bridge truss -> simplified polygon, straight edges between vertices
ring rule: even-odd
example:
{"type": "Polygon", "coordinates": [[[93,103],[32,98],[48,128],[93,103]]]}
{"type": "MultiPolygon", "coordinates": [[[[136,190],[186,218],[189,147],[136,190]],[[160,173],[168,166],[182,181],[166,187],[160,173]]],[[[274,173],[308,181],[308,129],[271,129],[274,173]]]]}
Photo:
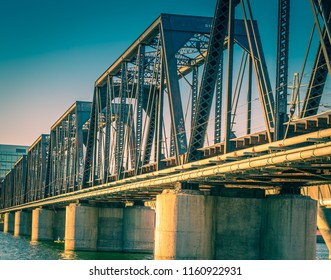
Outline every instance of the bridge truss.
{"type": "Polygon", "coordinates": [[[215,187],[278,188],[286,192],[298,192],[302,186],[330,183],[330,167],[331,112],[319,110],[327,79],[331,76],[330,55],[330,1],[311,0],[312,13],[318,36],[319,44],[302,109],[296,105],[306,61],[289,107],[287,102],[290,1],[279,0],[277,53],[276,88],[273,92],[258,26],[248,0],[218,0],[214,18],[161,14],[96,81],[93,96],[93,102],[79,110],[82,103],[78,102],[62,116],[51,129],[50,136],[42,136],[30,149],[26,158],[22,158],[1,184],[1,208],[27,207],[87,199],[103,201],[151,200],[165,188],[174,188],[178,182],[185,188],[211,191],[215,187]],[[235,18],[240,11],[241,19],[235,18]],[[256,129],[256,123],[260,124],[260,129],[256,129]]]}

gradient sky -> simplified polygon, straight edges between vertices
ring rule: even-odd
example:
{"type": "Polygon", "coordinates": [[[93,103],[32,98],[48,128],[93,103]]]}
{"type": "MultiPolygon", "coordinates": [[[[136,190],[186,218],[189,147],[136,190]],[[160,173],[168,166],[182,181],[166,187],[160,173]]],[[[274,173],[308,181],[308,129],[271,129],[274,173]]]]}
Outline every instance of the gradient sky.
{"type": "MultiPolygon", "coordinates": [[[[77,100],[92,101],[93,83],[161,13],[168,13],[207,16],[213,16],[217,0],[125,0],[119,1],[105,0],[21,0],[7,1],[1,0],[0,6],[0,143],[30,145],[43,133],[48,133],[53,123],[77,100]]],[[[289,81],[295,71],[300,71],[301,65],[312,23],[311,11],[308,0],[293,0],[292,5],[293,36],[291,43],[289,81]]],[[[270,74],[274,73],[275,64],[277,28],[276,22],[277,10],[277,0],[251,0],[254,16],[258,20],[270,74]]]]}

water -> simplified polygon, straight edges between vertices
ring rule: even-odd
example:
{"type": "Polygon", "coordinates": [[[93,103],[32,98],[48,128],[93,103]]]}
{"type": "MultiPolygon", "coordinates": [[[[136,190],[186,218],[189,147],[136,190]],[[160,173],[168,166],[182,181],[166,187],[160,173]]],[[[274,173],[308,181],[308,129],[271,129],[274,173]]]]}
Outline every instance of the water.
{"type": "Polygon", "coordinates": [[[153,259],[153,254],[127,253],[103,252],[78,252],[64,251],[64,243],[48,242],[31,242],[29,237],[22,236],[18,237],[15,237],[11,234],[5,234],[0,231],[0,260],[142,260],[153,259]]]}
{"type": "MultiPolygon", "coordinates": [[[[64,251],[64,243],[48,242],[31,242],[29,237],[22,236],[18,237],[15,237],[11,234],[5,234],[0,231],[0,260],[153,260],[153,254],[124,253],[106,252],[78,252],[64,251]]],[[[323,243],[316,243],[316,259],[321,260],[327,260],[329,256],[327,246],[323,243]]]]}
{"type": "Polygon", "coordinates": [[[316,259],[319,260],[328,260],[329,258],[329,254],[328,249],[325,243],[317,243],[316,246],[316,259]]]}

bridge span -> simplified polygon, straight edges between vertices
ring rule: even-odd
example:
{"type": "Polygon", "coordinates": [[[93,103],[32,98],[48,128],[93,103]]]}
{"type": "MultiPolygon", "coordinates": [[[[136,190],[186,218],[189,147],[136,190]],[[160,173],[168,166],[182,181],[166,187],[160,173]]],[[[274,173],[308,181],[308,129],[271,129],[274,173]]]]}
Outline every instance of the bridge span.
{"type": "Polygon", "coordinates": [[[217,0],[214,18],[161,14],[96,81],[92,102],[76,101],[52,126],[49,134],[43,134],[30,147],[27,155],[20,158],[0,185],[0,213],[4,215],[4,232],[12,232],[16,235],[31,235],[32,241],[65,239],[65,250],[87,250],[141,252],[154,252],[155,259],[314,259],[316,247],[316,227],[320,229],[330,252],[331,248],[331,160],[331,113],[327,105],[331,98],[326,85],[331,75],[330,59],[331,55],[330,27],[331,5],[328,1],[311,0],[313,22],[318,33],[313,68],[305,71],[307,58],[303,58],[302,73],[296,74],[292,85],[288,81],[288,60],[290,1],[279,0],[276,76],[270,78],[261,37],[248,0],[217,0]],[[292,88],[292,100],[288,100],[288,88],[292,88]],[[272,81],[276,82],[276,90],[271,89],[272,81]],[[306,91],[300,88],[307,81],[306,91]],[[242,18],[236,18],[239,9],[242,18]]]}

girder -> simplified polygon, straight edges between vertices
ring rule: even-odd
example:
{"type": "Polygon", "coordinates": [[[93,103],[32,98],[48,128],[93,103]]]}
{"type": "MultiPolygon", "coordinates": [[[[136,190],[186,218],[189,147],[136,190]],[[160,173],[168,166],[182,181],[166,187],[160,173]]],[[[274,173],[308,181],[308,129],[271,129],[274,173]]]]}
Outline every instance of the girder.
{"type": "Polygon", "coordinates": [[[214,129],[215,143],[221,143],[221,131],[222,125],[221,127],[222,119],[222,105],[223,79],[223,55],[222,55],[219,62],[219,67],[217,77],[216,89],[215,108],[215,127],[214,129]]]}
{"type": "Polygon", "coordinates": [[[127,66],[126,62],[122,62],[121,75],[120,98],[120,103],[118,115],[118,119],[116,123],[116,141],[115,160],[115,167],[118,179],[122,179],[123,166],[123,162],[124,140],[124,129],[125,125],[124,114],[124,110],[126,102],[127,92],[127,66]]]}
{"type": "Polygon", "coordinates": [[[138,83],[136,97],[137,95],[137,115],[136,120],[137,118],[136,125],[136,151],[134,161],[135,174],[137,174],[141,166],[141,156],[142,140],[143,118],[143,99],[144,83],[145,55],[145,48],[142,44],[141,46],[140,44],[137,57],[138,65],[138,76],[137,81],[138,83]]]}
{"type": "Polygon", "coordinates": [[[289,42],[289,35],[290,13],[290,0],[278,0],[278,27],[277,50],[277,63],[276,78],[275,119],[276,125],[275,127],[274,140],[281,140],[284,136],[284,124],[286,120],[287,114],[287,98],[288,64],[289,42]]]}
{"type": "Polygon", "coordinates": [[[105,116],[106,120],[105,139],[104,161],[103,179],[103,183],[107,183],[108,176],[110,173],[110,158],[111,130],[111,126],[112,110],[112,106],[111,101],[112,103],[113,89],[113,82],[112,77],[108,76],[107,84],[106,99],[106,111],[105,116]]]}

